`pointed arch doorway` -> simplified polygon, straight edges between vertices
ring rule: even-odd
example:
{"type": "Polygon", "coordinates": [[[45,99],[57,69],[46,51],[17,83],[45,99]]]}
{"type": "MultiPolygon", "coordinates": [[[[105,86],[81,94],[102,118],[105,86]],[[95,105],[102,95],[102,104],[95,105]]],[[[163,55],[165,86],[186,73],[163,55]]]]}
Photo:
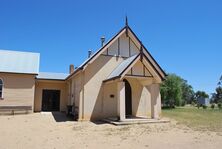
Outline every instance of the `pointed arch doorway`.
{"type": "Polygon", "coordinates": [[[125,112],[126,118],[132,116],[132,90],[129,82],[125,79],[123,80],[125,84],[125,112]]]}

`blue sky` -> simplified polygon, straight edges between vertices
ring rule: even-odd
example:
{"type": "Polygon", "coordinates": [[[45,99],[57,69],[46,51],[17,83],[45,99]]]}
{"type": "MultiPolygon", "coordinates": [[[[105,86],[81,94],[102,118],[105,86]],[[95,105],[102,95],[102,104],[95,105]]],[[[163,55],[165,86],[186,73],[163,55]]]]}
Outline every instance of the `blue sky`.
{"type": "Polygon", "coordinates": [[[41,53],[41,58],[40,71],[49,72],[68,72],[68,68],[71,63],[78,67],[87,57],[87,52],[89,49],[96,50],[100,47],[100,37],[103,35],[108,39],[117,33],[124,25],[125,14],[127,14],[130,26],[166,72],[175,73],[187,80],[193,86],[195,90],[203,90],[209,93],[214,92],[215,87],[222,72],[221,68],[222,62],[222,2],[218,0],[120,0],[111,0],[107,1],[103,0],[23,0],[0,0],[0,49],[16,50],[37,52],[41,53]]]}

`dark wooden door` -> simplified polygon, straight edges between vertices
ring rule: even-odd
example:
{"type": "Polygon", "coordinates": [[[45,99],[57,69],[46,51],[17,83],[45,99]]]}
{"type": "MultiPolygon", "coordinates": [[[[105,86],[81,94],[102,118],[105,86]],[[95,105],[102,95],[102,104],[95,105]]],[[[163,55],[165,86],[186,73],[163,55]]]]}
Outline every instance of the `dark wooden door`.
{"type": "Polygon", "coordinates": [[[124,79],[125,85],[125,111],[126,117],[129,116],[133,115],[132,114],[132,92],[131,87],[128,81],[124,79]]]}
{"type": "Polygon", "coordinates": [[[60,90],[43,90],[42,97],[42,111],[59,111],[60,109],[60,90]]]}

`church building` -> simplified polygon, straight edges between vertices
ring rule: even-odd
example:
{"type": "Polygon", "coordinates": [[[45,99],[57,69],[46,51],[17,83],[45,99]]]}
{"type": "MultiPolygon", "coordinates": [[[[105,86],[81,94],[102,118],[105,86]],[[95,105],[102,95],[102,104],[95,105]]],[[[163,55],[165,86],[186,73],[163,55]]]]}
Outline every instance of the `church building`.
{"type": "Polygon", "coordinates": [[[122,121],[131,117],[143,117],[157,119],[161,117],[161,104],[160,85],[165,78],[165,73],[129,26],[127,20],[125,26],[111,39],[105,43],[103,41],[101,48],[97,50],[93,55],[89,54],[88,59],[75,69],[73,65],[70,65],[70,74],[39,72],[40,53],[0,50],[0,56],[1,60],[0,67],[0,107],[31,106],[30,112],[53,111],[66,111],[71,108],[72,113],[74,113],[79,121],[88,120],[97,120],[112,117],[116,117],[122,121]]]}

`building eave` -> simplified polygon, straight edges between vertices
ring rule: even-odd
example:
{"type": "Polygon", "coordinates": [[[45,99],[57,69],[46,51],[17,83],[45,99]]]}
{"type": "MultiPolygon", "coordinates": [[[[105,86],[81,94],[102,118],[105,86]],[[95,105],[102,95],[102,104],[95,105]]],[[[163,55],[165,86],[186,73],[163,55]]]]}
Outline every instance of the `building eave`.
{"type": "Polygon", "coordinates": [[[154,62],[163,74],[164,75],[163,78],[165,78],[167,76],[165,72],[153,57],[147,49],[142,43],[139,39],[138,37],[128,25],[128,29],[133,35],[140,44],[142,44],[143,49],[145,49],[145,51],[151,58],[153,62],[154,60],[154,62]]]}
{"type": "Polygon", "coordinates": [[[66,78],[66,80],[73,76],[74,75],[79,71],[84,69],[85,66],[89,63],[98,55],[105,49],[106,49],[106,48],[119,34],[123,31],[125,31],[123,30],[127,28],[125,27],[124,27],[113,37],[102,47],[98,50],[97,51],[97,52],[90,57],[85,63],[81,65],[82,66],[77,69],[66,78]]]}
{"type": "Polygon", "coordinates": [[[0,73],[14,74],[23,75],[38,75],[38,73],[30,73],[16,72],[10,72],[0,71],[0,73]]]}

